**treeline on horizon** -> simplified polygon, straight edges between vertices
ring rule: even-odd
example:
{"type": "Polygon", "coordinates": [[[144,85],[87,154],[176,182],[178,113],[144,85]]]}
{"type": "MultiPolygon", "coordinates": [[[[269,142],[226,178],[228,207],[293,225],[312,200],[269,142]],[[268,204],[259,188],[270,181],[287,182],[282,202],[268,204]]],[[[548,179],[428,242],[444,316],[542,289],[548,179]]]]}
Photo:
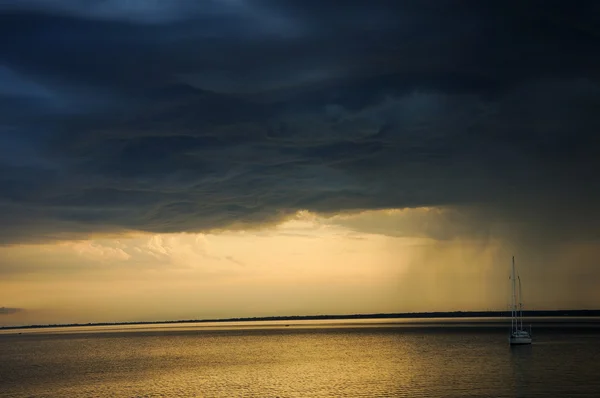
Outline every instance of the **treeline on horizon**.
{"type": "MultiPolygon", "coordinates": [[[[310,320],[336,320],[369,319],[412,318],[450,318],[473,317],[506,317],[510,316],[510,311],[455,311],[453,312],[435,312],[401,313],[363,314],[341,315],[318,315],[284,316],[247,317],[233,318],[211,319],[161,321],[106,322],[90,323],[54,324],[41,325],[7,326],[0,327],[0,330],[7,329],[20,329],[85,326],[108,326],[131,325],[160,324],[186,323],[235,322],[268,321],[287,321],[310,320]]],[[[538,317],[575,317],[600,316],[600,310],[523,310],[523,316],[538,317]]]]}

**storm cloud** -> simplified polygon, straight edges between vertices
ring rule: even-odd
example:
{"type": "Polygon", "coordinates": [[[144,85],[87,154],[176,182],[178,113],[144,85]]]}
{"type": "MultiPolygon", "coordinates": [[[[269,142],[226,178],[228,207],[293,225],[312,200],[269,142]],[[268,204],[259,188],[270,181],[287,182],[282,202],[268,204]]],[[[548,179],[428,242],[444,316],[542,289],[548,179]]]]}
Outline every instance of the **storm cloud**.
{"type": "Polygon", "coordinates": [[[326,214],[389,208],[441,207],[464,213],[477,234],[490,230],[492,222],[509,223],[516,232],[560,239],[595,239],[600,237],[599,187],[600,75],[600,5],[596,2],[519,2],[437,1],[397,2],[321,1],[216,1],[202,2],[104,1],[85,8],[74,1],[1,1],[0,7],[0,244],[66,239],[126,231],[177,232],[249,227],[278,222],[302,209],[326,214]]]}

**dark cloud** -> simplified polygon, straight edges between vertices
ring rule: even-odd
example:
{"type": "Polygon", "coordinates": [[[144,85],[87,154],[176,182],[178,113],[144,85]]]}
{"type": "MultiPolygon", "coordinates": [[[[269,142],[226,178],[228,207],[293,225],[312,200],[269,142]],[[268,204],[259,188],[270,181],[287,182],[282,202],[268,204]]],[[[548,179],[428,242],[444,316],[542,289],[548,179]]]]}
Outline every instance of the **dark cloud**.
{"type": "Polygon", "coordinates": [[[6,104],[0,111],[0,241],[5,243],[79,237],[92,233],[137,230],[160,232],[193,231],[276,222],[300,209],[329,213],[366,209],[440,206],[471,210],[468,220],[500,220],[520,231],[543,231],[543,237],[598,238],[597,182],[600,121],[600,30],[597,26],[600,10],[597,2],[481,2],[475,1],[343,2],[270,1],[168,2],[99,2],[87,9],[70,0],[3,2],[0,9],[0,104],[6,104]]]}

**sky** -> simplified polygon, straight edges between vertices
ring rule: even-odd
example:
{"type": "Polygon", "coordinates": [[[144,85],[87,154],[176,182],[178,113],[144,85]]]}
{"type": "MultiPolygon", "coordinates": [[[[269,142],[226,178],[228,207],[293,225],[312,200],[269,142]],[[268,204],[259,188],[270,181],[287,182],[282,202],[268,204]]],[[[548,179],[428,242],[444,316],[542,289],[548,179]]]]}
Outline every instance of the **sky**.
{"type": "Polygon", "coordinates": [[[0,0],[0,326],[48,323],[139,321],[259,316],[507,309],[508,279],[513,254],[523,283],[525,309],[600,309],[600,186],[597,175],[600,164],[600,3],[593,1],[364,1],[248,0],[110,0],[86,2],[71,0],[0,0]]]}

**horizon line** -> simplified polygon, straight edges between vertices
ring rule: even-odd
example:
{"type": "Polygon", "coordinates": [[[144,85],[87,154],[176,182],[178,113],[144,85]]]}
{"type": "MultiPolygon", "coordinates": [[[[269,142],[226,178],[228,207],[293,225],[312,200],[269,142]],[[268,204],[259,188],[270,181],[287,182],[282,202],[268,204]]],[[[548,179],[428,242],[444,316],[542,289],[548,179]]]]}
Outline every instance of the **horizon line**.
{"type": "MultiPolygon", "coordinates": [[[[0,326],[0,330],[45,328],[64,327],[99,326],[137,325],[156,324],[191,323],[203,323],[248,322],[296,320],[374,319],[405,318],[420,318],[429,319],[449,317],[498,317],[509,316],[510,310],[476,311],[459,311],[440,311],[418,312],[388,313],[348,314],[302,315],[267,316],[249,317],[241,317],[176,320],[144,321],[100,322],[78,323],[52,324],[40,324],[13,326],[0,326]]],[[[568,310],[523,310],[523,315],[532,316],[600,316],[600,309],[572,309],[568,310]]]]}

